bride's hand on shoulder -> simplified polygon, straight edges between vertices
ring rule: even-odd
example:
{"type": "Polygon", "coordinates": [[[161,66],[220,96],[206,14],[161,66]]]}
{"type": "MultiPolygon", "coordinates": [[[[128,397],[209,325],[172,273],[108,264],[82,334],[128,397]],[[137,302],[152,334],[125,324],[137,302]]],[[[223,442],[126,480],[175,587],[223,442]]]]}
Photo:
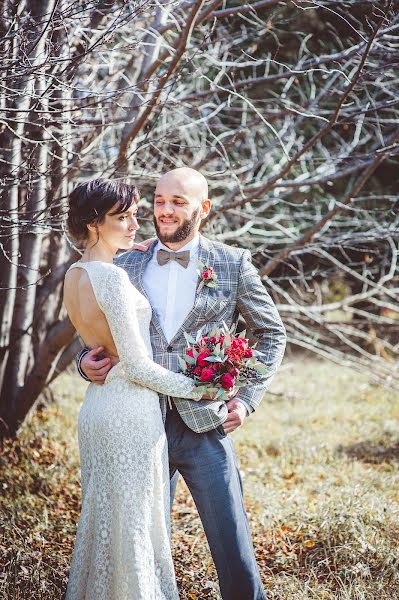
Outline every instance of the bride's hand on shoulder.
{"type": "Polygon", "coordinates": [[[151,238],[146,240],[141,243],[135,243],[133,246],[133,250],[138,250],[144,252],[146,252],[150,246],[156,239],[157,238],[151,238]]]}

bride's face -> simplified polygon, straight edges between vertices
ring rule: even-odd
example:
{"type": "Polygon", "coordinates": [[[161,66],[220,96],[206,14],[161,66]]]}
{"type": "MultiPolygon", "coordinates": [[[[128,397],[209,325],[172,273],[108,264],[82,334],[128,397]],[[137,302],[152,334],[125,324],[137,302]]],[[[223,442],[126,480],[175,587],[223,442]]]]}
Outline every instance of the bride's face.
{"type": "MultiPolygon", "coordinates": [[[[118,204],[115,204],[105,217],[104,222],[97,225],[97,229],[100,242],[104,244],[112,250],[116,250],[120,249],[127,250],[133,248],[136,232],[139,228],[137,217],[137,204],[133,203],[125,212],[117,214],[111,214],[118,209],[118,204]]],[[[97,235],[94,229],[94,239],[97,240],[97,235]]]]}

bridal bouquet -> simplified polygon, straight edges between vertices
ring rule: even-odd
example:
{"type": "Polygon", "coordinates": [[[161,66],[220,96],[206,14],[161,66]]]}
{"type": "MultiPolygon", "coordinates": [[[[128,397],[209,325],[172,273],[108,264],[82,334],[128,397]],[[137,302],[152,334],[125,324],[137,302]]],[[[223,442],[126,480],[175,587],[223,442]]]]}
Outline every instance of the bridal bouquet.
{"type": "Polygon", "coordinates": [[[203,336],[203,329],[199,330],[195,338],[185,333],[188,346],[184,356],[179,358],[180,366],[185,375],[195,380],[202,393],[214,394],[214,399],[228,400],[227,392],[235,388],[243,387],[258,380],[267,370],[266,366],[255,357],[260,354],[255,350],[255,346],[250,346],[248,340],[245,336],[245,331],[235,335],[225,326],[214,328],[203,336]]]}

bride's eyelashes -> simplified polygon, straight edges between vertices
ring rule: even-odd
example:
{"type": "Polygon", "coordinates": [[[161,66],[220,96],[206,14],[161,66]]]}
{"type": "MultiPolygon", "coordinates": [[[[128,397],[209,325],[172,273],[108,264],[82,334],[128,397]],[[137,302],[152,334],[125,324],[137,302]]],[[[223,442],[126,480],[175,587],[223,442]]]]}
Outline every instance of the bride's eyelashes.
{"type": "MultiPolygon", "coordinates": [[[[121,215],[118,219],[118,220],[123,221],[127,219],[128,217],[128,215],[121,215]]],[[[137,219],[137,212],[132,215],[133,218],[137,219]]]]}

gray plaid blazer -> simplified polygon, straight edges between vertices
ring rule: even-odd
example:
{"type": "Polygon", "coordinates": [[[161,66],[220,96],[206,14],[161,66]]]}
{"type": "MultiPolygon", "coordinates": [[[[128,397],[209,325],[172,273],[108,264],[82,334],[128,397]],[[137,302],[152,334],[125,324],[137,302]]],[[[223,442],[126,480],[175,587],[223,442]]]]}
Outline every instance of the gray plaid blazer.
{"type": "MultiPolygon", "coordinates": [[[[247,330],[258,342],[257,349],[263,354],[258,358],[267,365],[269,371],[260,382],[240,389],[238,397],[246,401],[253,411],[259,405],[283,357],[286,340],[285,330],[276,308],[251,261],[250,251],[236,248],[200,236],[199,258],[204,264],[212,266],[218,277],[218,288],[203,287],[196,295],[194,306],[172,340],[168,344],[155,313],[153,313],[150,330],[154,361],[166,368],[175,372],[179,371],[178,357],[184,354],[186,347],[184,332],[195,335],[200,328],[205,326],[204,331],[225,322],[228,327],[238,320],[240,314],[244,320],[247,330]]],[[[195,401],[173,398],[174,403],[182,418],[189,428],[198,433],[205,432],[215,428],[223,423],[227,416],[227,408],[224,401],[195,401]]],[[[134,251],[126,252],[116,258],[115,264],[125,269],[132,283],[141,293],[146,294],[142,284],[142,276],[147,265],[153,254],[156,243],[146,252],[134,251]]],[[[168,398],[161,395],[160,400],[162,414],[165,421],[168,402],[168,398]]]]}

